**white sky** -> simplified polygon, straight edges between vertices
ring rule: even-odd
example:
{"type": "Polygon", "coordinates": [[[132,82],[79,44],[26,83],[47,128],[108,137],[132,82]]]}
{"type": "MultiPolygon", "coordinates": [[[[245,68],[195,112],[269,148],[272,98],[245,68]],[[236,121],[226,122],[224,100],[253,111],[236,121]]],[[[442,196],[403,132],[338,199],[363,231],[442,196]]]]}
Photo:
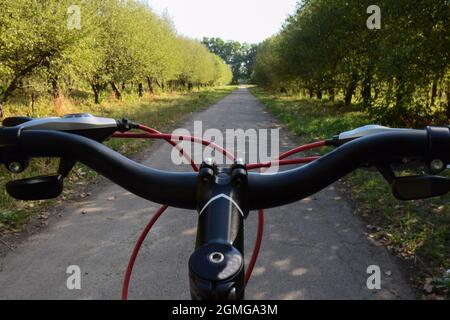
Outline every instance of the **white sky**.
{"type": "Polygon", "coordinates": [[[145,0],[156,12],[160,14],[167,10],[174,23],[176,28],[179,33],[192,38],[200,39],[205,36],[208,37],[219,37],[225,40],[236,40],[241,42],[254,43],[260,42],[279,31],[282,24],[288,15],[294,12],[295,6],[298,0],[145,0]]]}

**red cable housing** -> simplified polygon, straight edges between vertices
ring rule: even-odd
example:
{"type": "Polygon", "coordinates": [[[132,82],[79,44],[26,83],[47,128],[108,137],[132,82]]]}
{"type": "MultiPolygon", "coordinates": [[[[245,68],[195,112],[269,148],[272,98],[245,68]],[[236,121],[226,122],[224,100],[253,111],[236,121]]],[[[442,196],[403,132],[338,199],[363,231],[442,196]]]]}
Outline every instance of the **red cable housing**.
{"type": "Polygon", "coordinates": [[[127,300],[128,296],[128,290],[132,272],[136,259],[142,245],[142,244],[150,230],[159,218],[165,211],[169,207],[166,205],[162,205],[159,209],[154,215],[145,228],[139,237],[133,249],[126,271],[124,278],[122,290],[122,300],[127,300]]]}
{"type": "Polygon", "coordinates": [[[246,286],[250,278],[257,260],[259,253],[262,241],[264,225],[264,213],[262,209],[258,209],[258,226],[257,237],[255,243],[253,252],[246,271],[245,273],[244,280],[244,285],[246,286]]]}
{"type": "Polygon", "coordinates": [[[278,156],[278,160],[279,158],[280,160],[290,156],[291,155],[299,153],[303,151],[304,151],[316,148],[321,147],[326,145],[326,141],[318,141],[316,142],[315,142],[297,147],[282,154],[278,156]]]}

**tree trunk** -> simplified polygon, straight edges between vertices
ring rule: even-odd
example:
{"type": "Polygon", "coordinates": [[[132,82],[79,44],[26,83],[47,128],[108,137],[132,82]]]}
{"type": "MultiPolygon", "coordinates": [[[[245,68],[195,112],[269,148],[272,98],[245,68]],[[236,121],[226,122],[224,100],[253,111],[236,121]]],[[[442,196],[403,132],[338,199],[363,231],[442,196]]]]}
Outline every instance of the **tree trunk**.
{"type": "Polygon", "coordinates": [[[5,104],[7,101],[10,95],[16,90],[19,79],[20,78],[16,77],[10,83],[4,92],[2,92],[0,102],[0,104],[5,104]]]}
{"type": "Polygon", "coordinates": [[[344,101],[346,109],[350,107],[353,95],[356,89],[357,83],[357,81],[353,78],[349,83],[346,89],[344,101]]]}
{"type": "Polygon", "coordinates": [[[438,82],[436,78],[433,82],[432,87],[431,94],[430,105],[433,106],[435,101],[435,99],[437,95],[437,86],[438,82]]]}
{"type": "Polygon", "coordinates": [[[43,63],[47,57],[51,56],[51,53],[47,53],[42,56],[40,60],[34,62],[29,65],[16,74],[12,81],[9,84],[5,90],[0,95],[0,104],[5,104],[10,95],[12,94],[17,87],[18,83],[26,76],[30,73],[37,67],[43,63]]]}
{"type": "Polygon", "coordinates": [[[447,119],[449,119],[450,121],[450,83],[448,83],[447,86],[446,97],[447,95],[447,102],[446,111],[447,119]]]}
{"type": "Polygon", "coordinates": [[[371,79],[370,75],[366,75],[366,76],[363,83],[363,93],[362,91],[363,97],[363,104],[364,108],[370,108],[372,103],[371,90],[372,88],[371,83],[371,79]]]}
{"type": "Polygon", "coordinates": [[[156,78],[155,81],[158,86],[158,88],[159,86],[161,90],[164,91],[165,87],[164,81],[163,79],[160,83],[156,78]]]}
{"type": "Polygon", "coordinates": [[[371,104],[372,104],[371,93],[371,84],[369,83],[364,83],[363,90],[363,104],[364,108],[370,108],[371,104]]]}
{"type": "Polygon", "coordinates": [[[114,92],[117,99],[120,100],[121,98],[121,93],[119,89],[117,88],[116,84],[112,81],[111,80],[110,84],[112,88],[112,89],[114,92]]]}
{"type": "Polygon", "coordinates": [[[405,85],[402,78],[400,76],[397,80],[397,85],[395,97],[396,97],[396,105],[397,107],[401,107],[402,106],[402,102],[404,97],[405,85]]]}
{"type": "Polygon", "coordinates": [[[450,120],[450,99],[448,99],[447,104],[446,111],[447,119],[450,120]]]}
{"type": "Polygon", "coordinates": [[[138,85],[138,91],[139,97],[143,97],[144,93],[144,90],[143,85],[144,84],[140,83],[138,85]]]}
{"type": "Polygon", "coordinates": [[[371,91],[372,89],[372,81],[373,67],[372,62],[373,61],[369,60],[366,68],[364,77],[363,82],[363,88],[362,92],[363,100],[363,104],[364,108],[370,108],[372,103],[371,91]]]}
{"type": "Polygon", "coordinates": [[[55,111],[57,114],[61,114],[63,110],[62,111],[63,102],[62,104],[61,94],[61,90],[59,85],[58,78],[57,76],[54,76],[51,81],[52,89],[52,93],[54,100],[55,111]]]}
{"type": "Polygon", "coordinates": [[[188,84],[188,91],[192,91],[193,87],[193,85],[190,81],[188,84]]]}
{"type": "Polygon", "coordinates": [[[169,92],[173,92],[176,88],[175,87],[175,82],[174,80],[170,80],[169,82],[168,80],[168,88],[169,92]]]}
{"type": "Polygon", "coordinates": [[[152,80],[150,77],[145,78],[147,79],[147,81],[149,92],[152,95],[154,95],[153,81],[152,80]]]}
{"type": "Polygon", "coordinates": [[[35,113],[35,106],[36,98],[36,94],[37,93],[33,92],[31,94],[31,106],[30,104],[31,114],[34,115],[35,113]]]}
{"type": "Polygon", "coordinates": [[[59,85],[58,78],[56,75],[52,80],[52,94],[54,99],[57,99],[61,97],[61,89],[59,85]]]}
{"type": "Polygon", "coordinates": [[[180,79],[179,83],[180,81],[180,86],[183,88],[187,87],[186,86],[186,80],[182,79],[181,79],[180,79]]]}
{"type": "Polygon", "coordinates": [[[330,98],[330,99],[333,103],[335,100],[335,89],[333,88],[329,88],[328,91],[330,98]]]}
{"type": "Polygon", "coordinates": [[[374,86],[374,98],[375,100],[378,99],[380,93],[380,89],[376,86],[374,86]]]}
{"type": "Polygon", "coordinates": [[[316,94],[318,99],[321,100],[322,98],[322,90],[321,89],[317,89],[317,90],[316,94]]]}
{"type": "Polygon", "coordinates": [[[100,104],[99,96],[100,94],[100,85],[98,84],[91,84],[92,89],[94,94],[94,98],[95,104],[100,104]]]}

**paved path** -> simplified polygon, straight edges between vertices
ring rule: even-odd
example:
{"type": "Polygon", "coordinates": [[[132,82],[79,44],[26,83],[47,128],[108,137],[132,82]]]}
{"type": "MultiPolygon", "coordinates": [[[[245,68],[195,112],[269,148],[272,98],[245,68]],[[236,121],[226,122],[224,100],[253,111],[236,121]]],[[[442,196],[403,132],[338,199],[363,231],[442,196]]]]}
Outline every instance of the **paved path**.
{"type": "MultiPolygon", "coordinates": [[[[414,298],[413,293],[403,278],[394,260],[384,248],[375,246],[366,239],[364,224],[354,215],[344,200],[336,200],[337,194],[332,186],[315,195],[298,203],[266,211],[265,233],[260,256],[247,290],[247,299],[377,299],[414,298]],[[382,271],[382,290],[368,290],[366,286],[367,275],[366,270],[369,265],[379,265],[382,271]]],[[[105,183],[89,197],[66,206],[62,216],[40,233],[32,236],[15,250],[0,260],[0,299],[119,299],[124,269],[135,240],[157,206],[139,198],[110,183],[105,183]],[[79,265],[82,272],[82,290],[68,290],[66,286],[66,268],[70,265],[79,265]]],[[[193,248],[196,229],[196,212],[170,208],[157,224],[146,241],[138,258],[128,297],[138,299],[189,299],[187,260],[193,248]]],[[[244,128],[270,128],[279,127],[278,123],[246,89],[239,89],[205,111],[191,115],[180,127],[192,130],[194,120],[203,120],[203,128],[244,128]]],[[[159,142],[144,152],[144,164],[163,169],[183,170],[170,163],[170,148],[159,142]]],[[[246,248],[248,257],[254,244],[257,222],[257,214],[252,212],[246,222],[246,248]]],[[[287,131],[281,128],[281,150],[295,146],[287,131]]]]}

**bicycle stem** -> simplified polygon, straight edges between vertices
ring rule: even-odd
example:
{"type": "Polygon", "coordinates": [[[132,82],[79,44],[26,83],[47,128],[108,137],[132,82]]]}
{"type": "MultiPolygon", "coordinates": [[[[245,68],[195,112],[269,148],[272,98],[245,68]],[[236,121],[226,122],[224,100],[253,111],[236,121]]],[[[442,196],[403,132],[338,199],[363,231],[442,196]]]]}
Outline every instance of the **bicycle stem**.
{"type": "Polygon", "coordinates": [[[191,295],[194,300],[202,299],[217,300],[240,300],[244,298],[245,287],[244,280],[245,271],[244,264],[244,220],[248,214],[246,202],[247,194],[247,172],[244,164],[235,163],[231,168],[225,167],[218,167],[213,164],[203,163],[199,171],[198,188],[198,222],[196,247],[189,260],[189,268],[191,295]]]}

